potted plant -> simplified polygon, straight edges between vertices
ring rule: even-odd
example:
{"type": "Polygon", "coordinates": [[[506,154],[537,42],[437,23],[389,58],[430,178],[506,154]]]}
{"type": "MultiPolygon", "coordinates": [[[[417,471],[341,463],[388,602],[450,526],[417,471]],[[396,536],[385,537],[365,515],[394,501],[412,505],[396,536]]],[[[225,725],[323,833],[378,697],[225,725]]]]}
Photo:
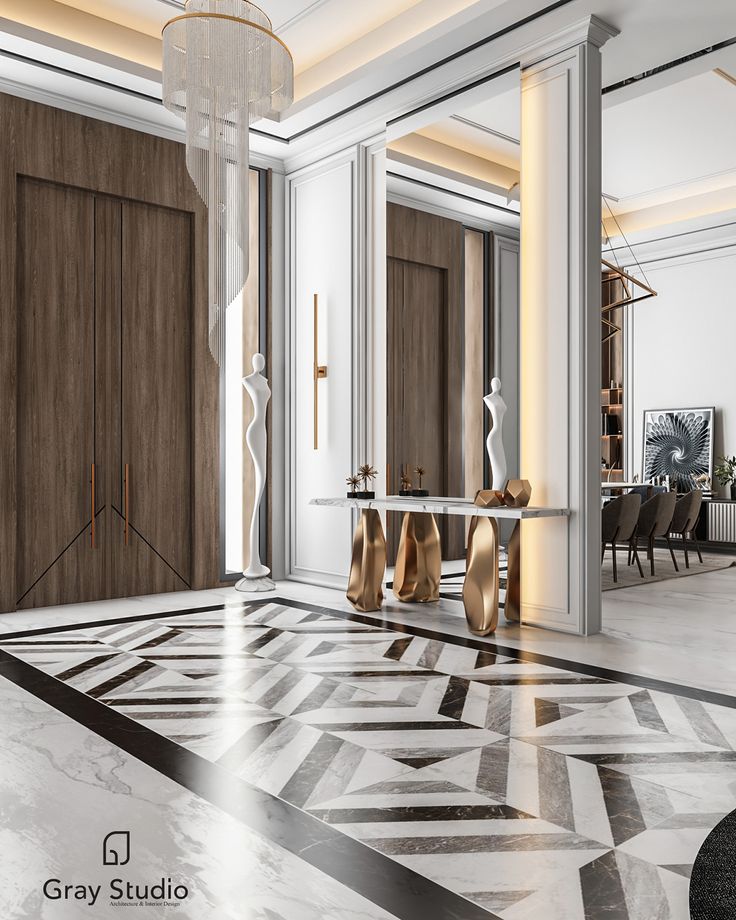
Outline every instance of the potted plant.
{"type": "Polygon", "coordinates": [[[736,501],[736,456],[728,457],[724,456],[719,459],[718,464],[715,469],[715,476],[721,485],[730,487],[730,494],[731,500],[736,501]]]}

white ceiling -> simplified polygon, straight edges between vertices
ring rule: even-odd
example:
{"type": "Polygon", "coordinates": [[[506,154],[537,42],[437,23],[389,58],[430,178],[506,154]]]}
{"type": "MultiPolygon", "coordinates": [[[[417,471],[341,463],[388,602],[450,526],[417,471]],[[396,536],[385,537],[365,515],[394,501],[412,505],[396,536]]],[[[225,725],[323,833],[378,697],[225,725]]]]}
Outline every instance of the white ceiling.
{"type": "MultiPolygon", "coordinates": [[[[310,132],[310,126],[356,108],[358,120],[365,117],[361,101],[379,95],[387,85],[407,83],[406,98],[413,100],[426,82],[412,77],[454,51],[460,53],[475,41],[548,7],[546,0],[259,0],[294,55],[297,74],[297,102],[278,125],[268,124],[266,132],[283,138],[310,132]]],[[[604,97],[604,189],[620,212],[730,188],[736,164],[736,87],[711,72],[717,65],[736,75],[735,47],[642,81],[604,97]]],[[[68,77],[4,58],[0,79],[95,106],[128,118],[136,117],[175,130],[155,100],[160,93],[161,27],[183,7],[183,0],[0,0],[0,47],[66,69],[68,77]],[[73,73],[83,73],[146,95],[149,102],[74,80],[73,73]]],[[[736,0],[571,0],[537,22],[539,27],[555,29],[595,13],[622,31],[602,49],[603,83],[608,86],[736,35],[736,0]]],[[[421,136],[414,149],[459,148],[468,161],[490,161],[499,168],[484,172],[485,181],[496,185],[504,175],[511,181],[519,166],[519,89],[439,120],[413,129],[421,136]]],[[[261,139],[265,153],[279,157],[284,148],[261,139]]]]}
{"type": "MultiPolygon", "coordinates": [[[[629,99],[622,90],[607,97],[603,115],[603,189],[613,213],[628,216],[630,227],[635,211],[639,216],[634,222],[638,230],[645,211],[649,221],[669,222],[682,214],[695,215],[736,206],[736,76],[736,50],[736,46],[719,58],[720,70],[709,69],[629,99]]],[[[445,146],[436,150],[455,148],[481,161],[489,161],[514,171],[516,179],[508,182],[508,188],[517,180],[520,167],[520,92],[519,87],[419,130],[415,134],[445,146]]],[[[475,170],[475,178],[484,182],[489,171],[487,167],[475,170]]],[[[405,142],[395,148],[403,153],[409,148],[405,142]]],[[[447,156],[442,163],[449,168],[447,156]]]]}
{"type": "MultiPolygon", "coordinates": [[[[263,0],[259,4],[271,19],[275,30],[288,44],[293,54],[297,73],[303,73],[346,47],[368,38],[363,49],[352,49],[350,64],[353,68],[425,29],[474,4],[475,0],[327,0],[263,0]]],[[[65,6],[88,13],[153,37],[159,37],[164,24],[185,6],[183,0],[55,0],[65,6]]]]}

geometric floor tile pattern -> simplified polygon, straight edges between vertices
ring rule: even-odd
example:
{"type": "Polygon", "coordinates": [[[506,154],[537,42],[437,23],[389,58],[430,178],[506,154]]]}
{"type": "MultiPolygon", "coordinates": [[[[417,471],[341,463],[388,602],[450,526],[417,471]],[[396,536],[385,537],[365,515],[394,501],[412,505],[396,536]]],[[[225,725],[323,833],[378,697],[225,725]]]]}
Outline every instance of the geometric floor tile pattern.
{"type": "Polygon", "coordinates": [[[161,619],[84,627],[3,641],[0,648],[185,748],[465,898],[502,920],[688,920],[688,876],[699,848],[712,828],[736,806],[736,710],[457,644],[354,621],[329,610],[303,609],[295,602],[227,606],[223,610],[178,614],[161,619]]]}

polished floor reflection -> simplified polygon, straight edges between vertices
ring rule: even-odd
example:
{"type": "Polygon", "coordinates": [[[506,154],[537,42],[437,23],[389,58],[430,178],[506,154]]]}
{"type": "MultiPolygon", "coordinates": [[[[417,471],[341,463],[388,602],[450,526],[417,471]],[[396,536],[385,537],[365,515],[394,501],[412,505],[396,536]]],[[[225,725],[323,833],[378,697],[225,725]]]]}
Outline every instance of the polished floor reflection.
{"type": "MultiPolygon", "coordinates": [[[[590,668],[562,667],[492,650],[488,645],[408,627],[386,628],[370,617],[287,601],[229,605],[209,611],[160,614],[151,619],[77,626],[2,641],[0,672],[43,698],[63,681],[67,714],[106,736],[107,742],[71,721],[93,747],[114,740],[151,764],[144,779],[124,781],[128,797],[145,799],[141,821],[152,800],[176,778],[214,819],[222,807],[287,859],[306,863],[305,872],[328,873],[330,885],[351,889],[359,902],[353,912],[331,913],[329,905],[312,905],[326,917],[500,917],[504,920],[574,920],[578,918],[687,918],[688,875],[700,845],[721,817],[736,808],[736,710],[696,695],[666,692],[651,681],[603,679],[590,668]],[[231,800],[259,796],[240,814],[231,800]],[[299,845],[290,844],[289,820],[298,823],[299,845]],[[201,776],[193,782],[187,773],[194,765],[201,776]],[[259,808],[275,820],[254,817],[259,808]]],[[[48,710],[32,697],[26,721],[43,737],[48,710]]],[[[60,828],[40,808],[24,817],[27,826],[60,828]]],[[[57,728],[43,743],[53,763],[60,740],[57,728]]],[[[287,907],[269,907],[275,917],[291,918],[287,907]]],[[[203,850],[217,872],[218,855],[203,850]]],[[[87,792],[76,786],[81,809],[87,792]]],[[[219,896],[215,881],[208,896],[219,896]]]]}

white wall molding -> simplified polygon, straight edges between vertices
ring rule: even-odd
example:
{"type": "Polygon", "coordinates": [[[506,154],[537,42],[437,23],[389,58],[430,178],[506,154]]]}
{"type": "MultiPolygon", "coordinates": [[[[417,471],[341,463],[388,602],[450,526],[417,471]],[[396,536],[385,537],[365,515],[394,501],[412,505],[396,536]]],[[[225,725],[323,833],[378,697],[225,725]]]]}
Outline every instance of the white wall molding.
{"type": "MultiPolygon", "coordinates": [[[[466,227],[473,229],[491,232],[518,239],[519,231],[513,228],[484,217],[480,217],[463,208],[465,202],[450,192],[442,192],[442,198],[454,203],[454,207],[444,206],[419,194],[415,196],[388,191],[386,196],[389,202],[429,213],[462,223],[466,227]]],[[[489,207],[487,211],[492,212],[489,207]]]]}
{"type": "Polygon", "coordinates": [[[308,505],[311,498],[342,492],[345,477],[356,468],[365,445],[365,416],[361,409],[365,388],[357,359],[365,346],[364,296],[361,290],[361,260],[366,249],[361,224],[361,184],[364,168],[361,150],[355,148],[325,159],[286,177],[288,242],[289,340],[287,454],[290,459],[287,481],[288,576],[294,580],[333,587],[344,587],[349,566],[353,516],[348,509],[327,510],[308,505]],[[314,292],[320,295],[320,362],[328,365],[328,378],[320,383],[320,451],[313,450],[312,341],[313,337],[312,306],[314,292]]]}
{"type": "Polygon", "coordinates": [[[522,47],[519,52],[519,57],[522,67],[527,70],[534,67],[547,58],[558,55],[585,43],[592,48],[600,49],[610,39],[616,37],[620,31],[595,15],[584,17],[557,30],[548,33],[540,40],[530,42],[522,47]]]}
{"type": "Polygon", "coordinates": [[[571,518],[538,522],[522,529],[522,621],[578,634],[598,633],[601,620],[600,553],[600,328],[599,313],[600,295],[601,105],[601,67],[599,46],[608,29],[593,21],[576,34],[585,36],[583,43],[569,47],[570,34],[560,35],[561,53],[549,56],[554,47],[547,40],[527,52],[532,63],[522,70],[522,201],[534,219],[521,222],[521,404],[521,476],[531,481],[533,503],[570,509],[571,518]]]}

